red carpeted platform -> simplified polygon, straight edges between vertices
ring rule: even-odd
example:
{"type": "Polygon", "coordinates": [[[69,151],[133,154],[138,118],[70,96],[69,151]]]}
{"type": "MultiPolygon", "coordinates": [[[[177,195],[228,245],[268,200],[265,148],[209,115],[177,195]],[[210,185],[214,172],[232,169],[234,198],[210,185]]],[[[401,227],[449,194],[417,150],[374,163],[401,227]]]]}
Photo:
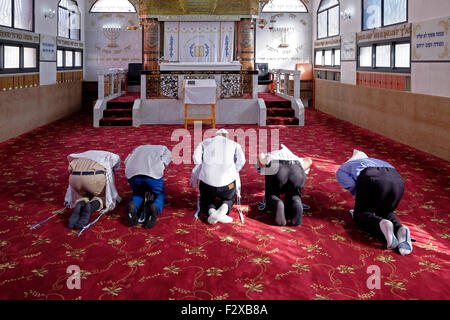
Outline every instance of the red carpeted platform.
{"type": "Polygon", "coordinates": [[[129,228],[125,214],[125,205],[131,194],[122,166],[116,176],[117,187],[124,200],[120,205],[79,238],[75,232],[67,228],[69,212],[30,232],[30,226],[44,219],[62,206],[68,180],[66,155],[97,148],[120,154],[122,162],[135,146],[143,144],[164,144],[171,148],[178,142],[171,142],[171,132],[181,126],[145,126],[138,128],[92,128],[90,116],[79,116],[57,122],[0,145],[0,299],[295,299],[446,299],[450,296],[449,163],[366,131],[313,110],[306,110],[306,127],[280,127],[280,140],[298,155],[313,157],[314,163],[304,190],[304,202],[312,207],[305,214],[303,225],[295,228],[274,226],[272,216],[256,208],[263,194],[263,178],[247,163],[242,172],[245,225],[240,225],[235,209],[231,215],[236,221],[232,224],[211,226],[202,221],[193,221],[196,204],[196,191],[187,185],[193,165],[170,165],[165,176],[167,201],[166,206],[154,229],[129,228]],[[358,148],[371,156],[386,160],[396,166],[406,181],[406,192],[397,213],[405,225],[409,226],[417,242],[412,255],[405,257],[386,249],[356,227],[348,212],[352,207],[352,197],[335,181],[335,171],[352,153],[352,148],[358,148]],[[70,290],[66,288],[67,268],[74,264],[81,268],[81,290],[70,290]],[[368,266],[379,266],[381,273],[380,290],[367,288],[368,266]]]}
{"type": "Polygon", "coordinates": [[[133,120],[132,110],[135,100],[140,98],[140,93],[127,93],[126,95],[120,96],[107,102],[106,108],[103,113],[103,117],[99,122],[100,127],[117,127],[132,126],[133,120]]]}
{"type": "Polygon", "coordinates": [[[264,92],[262,93],[258,93],[258,98],[263,99],[265,103],[267,110],[267,116],[266,123],[268,126],[273,125],[299,125],[299,119],[295,117],[295,112],[291,105],[291,101],[268,92],[264,92]]]}

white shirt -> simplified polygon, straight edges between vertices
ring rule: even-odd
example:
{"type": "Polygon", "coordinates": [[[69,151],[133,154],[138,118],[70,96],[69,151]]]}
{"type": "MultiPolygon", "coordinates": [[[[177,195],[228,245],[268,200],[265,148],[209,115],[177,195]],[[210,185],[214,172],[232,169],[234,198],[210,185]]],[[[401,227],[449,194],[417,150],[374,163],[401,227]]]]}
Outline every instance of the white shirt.
{"type": "MultiPolygon", "coordinates": [[[[304,159],[297,156],[288,149],[285,145],[281,144],[281,150],[277,150],[266,154],[267,164],[268,165],[269,165],[271,161],[281,160],[290,161],[299,161],[301,164],[303,168],[304,166],[304,159]]],[[[310,172],[310,168],[304,172],[307,174],[310,172]]]]}
{"type": "Polygon", "coordinates": [[[129,154],[125,161],[125,175],[128,180],[135,176],[140,175],[144,175],[156,179],[160,179],[163,177],[165,168],[172,162],[172,156],[170,150],[166,146],[158,145],[143,145],[135,148],[131,154],[129,154]]]}
{"type": "MultiPolygon", "coordinates": [[[[72,154],[68,156],[69,163],[73,160],[79,158],[84,158],[92,160],[98,163],[104,167],[106,171],[106,177],[105,200],[106,202],[105,207],[106,211],[114,210],[116,203],[122,201],[120,197],[115,186],[114,179],[114,172],[120,168],[120,163],[121,161],[119,156],[113,153],[105,151],[97,151],[93,150],[78,154],[72,154]]],[[[70,208],[74,208],[74,204],[81,196],[69,185],[66,193],[65,200],[66,203],[70,208]]]]}
{"type": "Polygon", "coordinates": [[[196,167],[193,169],[191,181],[200,180],[209,185],[215,187],[222,187],[239,180],[239,172],[246,163],[245,156],[240,145],[237,143],[220,135],[213,138],[207,139],[197,146],[193,155],[193,160],[196,167]]]}

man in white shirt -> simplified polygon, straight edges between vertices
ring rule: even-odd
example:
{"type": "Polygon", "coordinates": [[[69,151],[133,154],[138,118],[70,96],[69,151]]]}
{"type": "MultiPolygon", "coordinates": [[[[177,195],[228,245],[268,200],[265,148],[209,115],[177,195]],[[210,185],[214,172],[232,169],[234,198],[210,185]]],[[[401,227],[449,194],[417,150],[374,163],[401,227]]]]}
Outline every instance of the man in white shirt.
{"type": "Polygon", "coordinates": [[[200,210],[208,215],[208,223],[215,224],[218,222],[225,223],[229,223],[234,220],[228,216],[234,203],[237,190],[240,186],[239,172],[245,164],[245,156],[240,145],[232,140],[228,139],[228,132],[224,129],[220,129],[214,138],[207,139],[200,144],[194,151],[193,160],[196,166],[192,171],[193,180],[200,180],[199,188],[200,194],[200,210]]]}
{"type": "Polygon", "coordinates": [[[139,223],[144,223],[144,228],[149,229],[155,227],[157,216],[161,214],[163,209],[165,198],[163,177],[165,168],[172,162],[172,156],[170,151],[167,147],[159,145],[144,145],[138,147],[129,155],[125,161],[125,174],[133,191],[133,195],[127,209],[129,224],[134,227],[139,223]],[[139,218],[138,213],[141,213],[139,218]]]}
{"type": "Polygon", "coordinates": [[[286,146],[282,145],[282,149],[267,154],[261,153],[258,158],[258,171],[265,176],[265,200],[268,206],[275,214],[275,221],[278,226],[286,226],[289,220],[292,226],[302,225],[303,205],[301,199],[301,192],[306,180],[306,173],[309,173],[312,162],[312,158],[300,158],[294,155],[286,146]],[[284,203],[280,198],[281,194],[286,194],[284,203]]]}
{"type": "Polygon", "coordinates": [[[74,210],[69,220],[69,227],[72,229],[82,229],[88,224],[90,217],[94,212],[102,210],[109,211],[115,208],[116,203],[121,200],[116,189],[114,181],[114,172],[120,168],[120,158],[118,155],[104,151],[88,151],[80,154],[72,154],[68,156],[70,177],[69,178],[69,186],[66,193],[65,200],[66,205],[74,210]]]}

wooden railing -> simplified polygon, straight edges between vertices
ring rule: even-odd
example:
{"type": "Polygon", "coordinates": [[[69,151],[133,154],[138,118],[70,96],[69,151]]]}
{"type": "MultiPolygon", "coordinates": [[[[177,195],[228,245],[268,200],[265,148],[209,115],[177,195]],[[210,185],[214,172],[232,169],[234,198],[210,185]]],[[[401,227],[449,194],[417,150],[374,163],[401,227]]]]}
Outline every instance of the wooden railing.
{"type": "Polygon", "coordinates": [[[244,99],[257,99],[257,71],[207,71],[209,72],[197,71],[143,71],[141,81],[142,90],[145,90],[141,94],[142,98],[149,99],[179,99],[182,95],[182,84],[185,79],[215,79],[218,87],[218,97],[225,99],[239,98],[244,99]]]}
{"type": "Polygon", "coordinates": [[[109,98],[121,95],[124,91],[125,87],[126,75],[126,71],[123,69],[110,69],[103,71],[99,72],[98,77],[98,99],[100,100],[105,98],[109,98]]]}

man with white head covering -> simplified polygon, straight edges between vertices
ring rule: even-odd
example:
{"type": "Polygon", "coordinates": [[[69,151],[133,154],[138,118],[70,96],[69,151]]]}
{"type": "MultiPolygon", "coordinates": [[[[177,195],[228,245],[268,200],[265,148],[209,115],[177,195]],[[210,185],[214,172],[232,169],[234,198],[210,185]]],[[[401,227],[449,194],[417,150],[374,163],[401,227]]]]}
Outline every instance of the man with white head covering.
{"type": "Polygon", "coordinates": [[[404,193],[405,187],[403,179],[396,169],[390,164],[381,160],[370,158],[364,153],[355,149],[353,156],[339,168],[336,173],[336,177],[341,186],[350,192],[355,198],[355,205],[353,214],[353,218],[360,227],[381,240],[387,242],[387,249],[398,249],[401,255],[405,255],[409,254],[413,251],[409,228],[402,225],[394,211],[398,206],[404,193]]]}
{"type": "Polygon", "coordinates": [[[200,203],[200,210],[208,215],[208,223],[215,224],[218,222],[225,223],[229,223],[234,220],[228,216],[235,201],[236,194],[238,188],[240,191],[240,183],[239,172],[245,164],[245,156],[240,145],[232,140],[228,139],[228,132],[224,129],[218,130],[215,137],[207,139],[198,145],[194,152],[193,157],[195,168],[193,169],[191,182],[194,186],[199,179],[200,203]]]}
{"type": "Polygon", "coordinates": [[[133,195],[128,205],[128,218],[130,226],[135,226],[139,223],[144,223],[144,228],[149,229],[155,226],[157,218],[162,212],[165,199],[164,184],[163,177],[165,168],[172,162],[172,156],[170,151],[166,146],[158,145],[145,145],[137,147],[125,160],[125,174],[133,191],[133,195]],[[140,211],[142,212],[141,218],[137,216],[140,211]],[[145,202],[146,193],[149,196],[145,202]],[[143,203],[144,210],[140,210],[143,203]]]}
{"type": "Polygon", "coordinates": [[[90,217],[94,212],[103,210],[106,212],[114,209],[116,204],[121,201],[115,186],[114,179],[114,172],[120,168],[120,157],[116,154],[104,151],[97,151],[93,150],[78,154],[72,154],[68,156],[70,177],[69,178],[69,185],[65,197],[66,207],[75,208],[69,220],[69,227],[72,229],[82,229],[88,224],[90,217]]]}
{"type": "Polygon", "coordinates": [[[309,173],[312,162],[312,158],[299,158],[288,149],[284,144],[280,150],[274,151],[266,154],[260,153],[258,160],[258,171],[265,176],[265,202],[268,206],[275,214],[275,220],[278,226],[286,226],[289,220],[292,226],[297,226],[302,224],[303,206],[301,199],[301,192],[306,180],[306,174],[309,173]],[[284,203],[280,198],[281,194],[286,194],[284,203]]]}

